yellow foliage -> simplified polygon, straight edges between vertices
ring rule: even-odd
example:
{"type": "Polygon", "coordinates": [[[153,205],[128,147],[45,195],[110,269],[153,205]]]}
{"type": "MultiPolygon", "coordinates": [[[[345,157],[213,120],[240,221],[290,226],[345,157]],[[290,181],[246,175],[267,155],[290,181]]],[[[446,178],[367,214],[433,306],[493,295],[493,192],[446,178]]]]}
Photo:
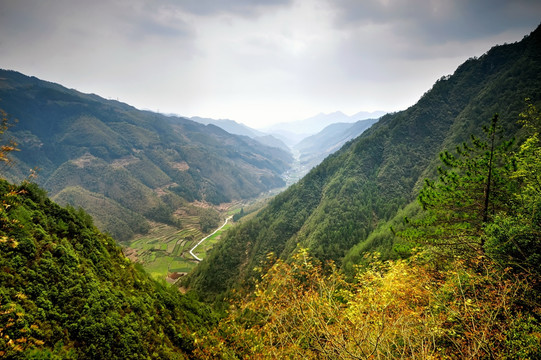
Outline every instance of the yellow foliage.
{"type": "MultiPolygon", "coordinates": [[[[507,333],[524,319],[518,307],[513,305],[529,287],[525,279],[513,278],[508,274],[492,272],[490,263],[483,258],[479,263],[480,267],[475,271],[459,262],[453,263],[449,271],[435,270],[415,257],[408,262],[402,260],[382,262],[375,258],[369,268],[360,270],[353,283],[348,283],[332,263],[325,268],[312,262],[305,251],[301,251],[290,264],[278,260],[263,277],[252,295],[232,308],[229,315],[214,332],[200,337],[196,354],[202,358],[223,358],[266,359],[281,358],[304,359],[388,359],[505,358],[510,349],[507,333]]],[[[532,346],[541,345],[539,339],[532,346]]]]}
{"type": "MultiPolygon", "coordinates": [[[[3,162],[7,164],[11,164],[11,160],[8,158],[8,154],[13,151],[18,151],[17,145],[14,141],[10,141],[6,146],[6,144],[0,145],[0,162],[3,162]]],[[[8,130],[11,125],[7,115],[4,111],[0,109],[0,139],[4,133],[8,130]]]]}
{"type": "MultiPolygon", "coordinates": [[[[0,357],[15,357],[20,353],[30,348],[38,347],[44,345],[43,341],[30,336],[31,330],[37,330],[38,326],[32,323],[28,329],[25,319],[26,315],[18,303],[13,302],[6,304],[0,303],[0,357]]],[[[22,293],[17,293],[14,297],[19,301],[25,301],[28,297],[22,293]]]]}

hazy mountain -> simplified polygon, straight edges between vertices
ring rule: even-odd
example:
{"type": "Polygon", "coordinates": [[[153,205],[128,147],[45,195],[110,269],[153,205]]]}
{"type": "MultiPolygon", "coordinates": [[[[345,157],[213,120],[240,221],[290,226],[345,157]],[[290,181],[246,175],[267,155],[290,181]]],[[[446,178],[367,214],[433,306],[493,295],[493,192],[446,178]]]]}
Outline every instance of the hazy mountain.
{"type": "Polygon", "coordinates": [[[274,130],[269,130],[272,136],[278,139],[285,144],[290,148],[292,148],[299,142],[303,139],[311,135],[308,133],[298,133],[286,130],[278,129],[272,129],[274,130]]]}
{"type": "Polygon", "coordinates": [[[270,147],[275,147],[281,149],[290,153],[291,149],[281,140],[272,135],[261,135],[263,136],[258,136],[254,137],[254,139],[263,144],[270,147]]]}
{"type": "Polygon", "coordinates": [[[200,123],[208,125],[209,124],[215,125],[232,134],[247,136],[252,138],[264,145],[271,147],[276,147],[290,153],[290,148],[281,140],[272,135],[266,133],[249,127],[243,124],[238,123],[232,120],[224,119],[215,120],[215,119],[196,117],[191,117],[190,119],[200,123]]]}
{"type": "Polygon", "coordinates": [[[330,154],[338,150],[348,141],[357,137],[376,122],[377,118],[358,121],[354,123],[337,123],[329,125],[317,134],[307,137],[293,147],[299,152],[299,159],[302,166],[309,169],[319,164],[326,157],[330,154]]]}
{"type": "Polygon", "coordinates": [[[378,119],[382,116],[386,114],[386,112],[382,111],[375,111],[371,112],[361,111],[353,115],[349,116],[350,120],[351,121],[355,121],[371,119],[378,119]]]}
{"type": "Polygon", "coordinates": [[[258,130],[249,127],[243,124],[237,122],[233,120],[225,119],[216,119],[197,117],[192,117],[189,119],[206,125],[211,124],[219,127],[228,132],[232,134],[248,136],[249,137],[254,138],[267,135],[267,134],[258,130]]]}
{"type": "Polygon", "coordinates": [[[15,154],[16,165],[8,169],[5,176],[13,180],[19,180],[27,176],[30,168],[39,167],[38,183],[61,202],[71,200],[75,206],[91,203],[98,223],[107,225],[104,229],[123,239],[146,229],[146,219],[172,223],[171,213],[184,202],[198,200],[214,204],[255,196],[264,191],[284,185],[281,174],[289,168],[292,158],[288,153],[278,148],[266,146],[248,137],[231,134],[214,125],[205,125],[183,118],[166,116],[146,111],[141,111],[123,103],[103,99],[96,95],[82,93],[12,71],[0,70],[0,106],[11,118],[19,120],[11,130],[11,136],[19,143],[20,151],[15,154]]]}
{"type": "Polygon", "coordinates": [[[265,131],[274,134],[279,134],[287,138],[291,139],[290,142],[299,141],[303,138],[317,133],[321,131],[326,127],[334,123],[350,123],[365,119],[378,118],[386,113],[381,111],[369,112],[360,112],[353,115],[349,116],[339,111],[331,113],[321,113],[315,116],[302,120],[284,123],[279,123],[266,128],[265,131]],[[291,133],[297,135],[297,139],[290,135],[288,137],[287,133],[291,133]]]}
{"type": "Polygon", "coordinates": [[[386,258],[397,256],[393,251],[394,238],[387,226],[376,232],[377,228],[396,216],[399,211],[416,199],[420,187],[427,176],[435,176],[434,168],[438,161],[438,154],[445,149],[453,150],[457,145],[469,139],[470,134],[479,134],[496,112],[500,115],[502,130],[507,137],[516,136],[518,114],[526,109],[525,98],[530,98],[535,105],[541,103],[541,27],[518,43],[496,46],[479,58],[471,58],[457,68],[453,75],[442,77],[417,103],[406,110],[384,116],[361,135],[328,157],[298,182],[276,197],[253,218],[234,228],[198,267],[188,280],[193,289],[210,296],[243,284],[250,285],[259,274],[255,269],[263,263],[270,252],[279,258],[288,258],[298,247],[308,247],[311,253],[321,260],[333,260],[342,266],[359,262],[365,252],[377,250],[386,258]]]}

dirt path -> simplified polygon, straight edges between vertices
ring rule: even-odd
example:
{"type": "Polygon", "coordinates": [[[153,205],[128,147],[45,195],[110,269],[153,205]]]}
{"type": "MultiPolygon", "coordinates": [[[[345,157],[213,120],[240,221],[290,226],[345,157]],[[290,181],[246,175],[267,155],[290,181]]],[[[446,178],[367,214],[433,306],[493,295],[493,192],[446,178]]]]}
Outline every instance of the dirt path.
{"type": "Polygon", "coordinates": [[[195,255],[193,252],[201,243],[207,239],[212,236],[217,232],[221,230],[228,222],[231,218],[232,220],[232,216],[231,216],[227,218],[223,224],[212,233],[208,235],[199,241],[193,248],[189,250],[190,255],[192,255],[194,259],[195,259],[198,261],[202,261],[202,259],[195,255]]]}

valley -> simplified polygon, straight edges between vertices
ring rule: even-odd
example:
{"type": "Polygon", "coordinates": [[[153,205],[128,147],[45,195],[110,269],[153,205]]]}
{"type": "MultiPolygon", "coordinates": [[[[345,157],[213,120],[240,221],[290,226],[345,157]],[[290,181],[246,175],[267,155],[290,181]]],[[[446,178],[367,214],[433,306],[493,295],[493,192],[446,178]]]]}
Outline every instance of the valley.
{"type": "MultiPolygon", "coordinates": [[[[157,279],[163,279],[170,273],[188,273],[197,265],[188,251],[197,241],[218,227],[219,223],[242,208],[275,195],[298,181],[325,156],[336,150],[351,136],[322,128],[337,114],[321,115],[317,140],[325,142],[325,149],[307,145],[301,150],[291,149],[276,137],[247,127],[230,120],[194,118],[197,122],[185,118],[142,111],[117,101],[107,100],[93,94],[86,94],[13,71],[0,70],[0,107],[13,119],[20,119],[16,126],[8,131],[10,137],[20,144],[20,150],[13,154],[13,164],[3,175],[15,183],[28,177],[28,169],[36,169],[35,182],[46,189],[52,199],[60,204],[83,208],[92,216],[97,227],[115,237],[124,248],[129,258],[140,263],[157,279]],[[302,156],[310,158],[310,162],[301,160],[302,156]]],[[[217,239],[213,239],[199,249],[205,254],[217,239]]]]}
{"type": "MultiPolygon", "coordinates": [[[[0,182],[0,357],[19,359],[370,359],[541,359],[541,26],[520,41],[499,45],[460,64],[452,74],[443,76],[409,108],[376,118],[354,119],[337,111],[329,117],[346,121],[327,125],[325,113],[311,119],[321,131],[292,144],[278,134],[263,134],[231,121],[161,115],[8,70],[0,70],[0,160],[3,164],[0,182]],[[37,177],[28,177],[28,169],[40,167],[37,177]]],[[[299,121],[294,127],[304,129],[307,123],[299,121]]]]}
{"type": "Polygon", "coordinates": [[[194,258],[199,262],[203,260],[200,256],[205,256],[209,248],[208,244],[212,244],[219,240],[222,231],[228,226],[228,222],[232,219],[233,216],[229,216],[222,225],[213,232],[197,242],[189,251],[190,255],[194,258]],[[200,245],[203,249],[203,253],[201,250],[197,251],[197,256],[194,252],[200,245]],[[205,246],[201,246],[205,242],[205,246]]]}
{"type": "Polygon", "coordinates": [[[150,275],[157,280],[165,280],[173,284],[180,277],[189,273],[197,266],[198,262],[205,258],[215,245],[221,240],[223,233],[238,223],[233,221],[233,216],[245,210],[252,215],[260,209],[274,196],[284,189],[277,189],[251,200],[246,200],[222,205],[218,207],[213,207],[216,212],[213,224],[217,227],[204,233],[201,228],[201,217],[194,211],[192,205],[192,216],[185,209],[177,211],[175,215],[182,227],[155,222],[151,222],[148,233],[137,235],[126,241],[120,242],[124,253],[130,260],[141,264],[150,275]]]}
{"type": "MultiPolygon", "coordinates": [[[[413,105],[403,111],[384,115],[360,135],[348,141],[337,151],[329,155],[303,177],[271,200],[254,218],[237,226],[229,232],[207,257],[207,262],[195,268],[185,282],[205,299],[220,298],[234,289],[252,286],[261,275],[253,269],[260,267],[270,252],[279,259],[288,259],[303,248],[309,248],[312,256],[323,263],[332,261],[351,277],[368,252],[377,252],[385,259],[390,260],[408,256],[410,245],[396,234],[397,229],[404,227],[404,218],[414,217],[420,210],[416,207],[418,194],[427,178],[438,178],[439,154],[481,135],[486,124],[497,112],[502,120],[499,124],[499,138],[515,138],[518,143],[524,133],[518,120],[526,107],[525,98],[539,103],[540,71],[539,56],[541,27],[520,42],[493,47],[481,57],[469,59],[458,67],[452,75],[442,77],[413,105]]],[[[315,148],[324,143],[321,138],[315,138],[306,148],[315,148]]]]}

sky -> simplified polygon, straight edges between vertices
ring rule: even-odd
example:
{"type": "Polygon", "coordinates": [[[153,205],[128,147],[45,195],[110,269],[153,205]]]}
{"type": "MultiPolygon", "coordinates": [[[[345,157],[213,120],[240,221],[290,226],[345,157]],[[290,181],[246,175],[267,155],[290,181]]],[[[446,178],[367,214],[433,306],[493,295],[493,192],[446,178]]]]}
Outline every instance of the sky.
{"type": "Polygon", "coordinates": [[[341,111],[349,115],[362,111],[399,111],[411,106],[441,77],[453,73],[460,64],[471,57],[480,56],[494,45],[519,41],[541,24],[541,0],[205,0],[0,0],[0,68],[14,70],[84,92],[124,102],[141,109],[181,115],[232,119],[255,128],[262,128],[274,123],[305,119],[320,113],[341,111]]]}

